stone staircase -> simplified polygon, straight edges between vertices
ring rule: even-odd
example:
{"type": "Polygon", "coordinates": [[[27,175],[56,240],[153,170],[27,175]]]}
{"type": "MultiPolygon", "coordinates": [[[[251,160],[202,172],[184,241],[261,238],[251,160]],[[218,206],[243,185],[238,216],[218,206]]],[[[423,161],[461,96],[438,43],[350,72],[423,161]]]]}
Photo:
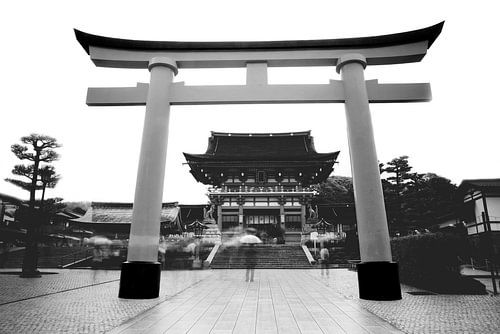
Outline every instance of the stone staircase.
{"type": "MultiPolygon", "coordinates": [[[[309,262],[303,250],[300,245],[259,245],[253,245],[255,252],[255,261],[257,269],[306,269],[315,268],[309,262]]],[[[246,268],[246,246],[226,246],[222,245],[219,249],[214,259],[211,264],[211,268],[216,269],[239,269],[246,268]]]]}

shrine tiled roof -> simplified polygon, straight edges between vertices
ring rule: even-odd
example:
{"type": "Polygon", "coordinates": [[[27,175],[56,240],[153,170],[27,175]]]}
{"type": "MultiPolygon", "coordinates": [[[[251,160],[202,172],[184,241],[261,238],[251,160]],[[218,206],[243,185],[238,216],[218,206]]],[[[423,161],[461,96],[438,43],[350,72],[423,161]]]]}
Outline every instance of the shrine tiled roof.
{"type": "Polygon", "coordinates": [[[277,161],[326,161],[335,160],[340,152],[322,153],[316,152],[310,130],[305,132],[285,133],[223,133],[213,132],[209,140],[208,148],[204,154],[192,154],[184,153],[185,157],[188,162],[196,161],[200,162],[207,161],[277,161]]]}
{"type": "Polygon", "coordinates": [[[3,193],[0,193],[0,202],[4,202],[16,204],[20,205],[21,204],[25,202],[25,201],[22,200],[13,196],[8,195],[3,193]]]}
{"type": "Polygon", "coordinates": [[[496,179],[469,179],[463,180],[459,187],[461,189],[469,189],[474,188],[478,189],[491,188],[500,188],[500,179],[498,178],[496,179]]]}
{"type": "MultiPolygon", "coordinates": [[[[132,221],[132,213],[133,203],[121,203],[99,202],[93,202],[85,214],[82,218],[74,219],[74,221],[86,223],[109,223],[124,224],[122,223],[130,224],[132,221]]],[[[174,222],[177,218],[180,209],[177,203],[163,203],[160,220],[162,222],[174,222]]]]}

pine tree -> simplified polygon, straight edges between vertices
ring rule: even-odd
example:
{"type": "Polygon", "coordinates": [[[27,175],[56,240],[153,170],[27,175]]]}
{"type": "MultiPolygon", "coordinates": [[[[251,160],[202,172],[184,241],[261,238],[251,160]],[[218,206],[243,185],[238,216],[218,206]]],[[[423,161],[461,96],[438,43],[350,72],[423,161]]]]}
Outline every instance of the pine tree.
{"type": "Polygon", "coordinates": [[[411,182],[412,178],[412,174],[408,172],[410,172],[412,168],[409,164],[408,160],[409,156],[399,156],[401,157],[395,158],[386,164],[387,168],[382,166],[381,171],[392,175],[385,179],[392,184],[395,191],[400,195],[401,195],[407,185],[411,182]]]}
{"type": "Polygon", "coordinates": [[[15,144],[11,146],[11,150],[19,160],[27,160],[31,162],[29,165],[20,164],[15,166],[11,173],[28,179],[28,181],[8,178],[5,180],[30,192],[29,207],[23,217],[27,226],[26,249],[23,261],[22,277],[39,277],[40,275],[37,270],[38,250],[38,241],[40,226],[40,220],[44,220],[46,215],[38,208],[36,208],[36,200],[35,195],[37,190],[55,186],[59,177],[55,173],[54,167],[47,165],[42,167],[42,163],[47,164],[58,159],[59,156],[54,149],[60,147],[56,139],[48,136],[37,134],[32,134],[21,138],[22,144],[15,144]]]}

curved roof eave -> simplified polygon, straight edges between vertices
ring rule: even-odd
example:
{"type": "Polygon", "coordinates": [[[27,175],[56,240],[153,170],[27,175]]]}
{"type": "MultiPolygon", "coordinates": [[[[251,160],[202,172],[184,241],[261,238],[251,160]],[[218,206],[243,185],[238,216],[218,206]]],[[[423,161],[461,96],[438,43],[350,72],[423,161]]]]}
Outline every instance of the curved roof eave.
{"type": "Polygon", "coordinates": [[[193,51],[264,51],[308,49],[334,49],[357,48],[372,48],[412,43],[424,41],[428,41],[427,49],[432,45],[441,32],[445,21],[439,23],[422,29],[393,34],[365,37],[313,40],[258,41],[203,42],[156,41],[135,40],[114,38],[90,34],[76,29],[74,29],[77,40],[88,54],[90,46],[94,46],[106,48],[133,50],[182,51],[186,52],[193,51]]]}
{"type": "Polygon", "coordinates": [[[310,136],[311,132],[311,130],[308,130],[304,131],[289,132],[273,133],[245,133],[223,132],[219,132],[211,131],[211,136],[214,137],[280,137],[303,136],[310,136]]]}
{"type": "Polygon", "coordinates": [[[246,161],[250,161],[255,160],[260,162],[264,161],[276,163],[280,162],[301,161],[306,161],[317,160],[319,161],[336,160],[340,152],[341,151],[335,151],[337,152],[321,153],[308,154],[293,156],[279,157],[271,160],[269,156],[264,156],[258,160],[254,157],[250,158],[245,158],[240,156],[236,157],[225,156],[221,157],[216,155],[204,154],[197,154],[183,153],[184,156],[188,164],[192,163],[203,162],[223,161],[223,162],[246,161]]]}

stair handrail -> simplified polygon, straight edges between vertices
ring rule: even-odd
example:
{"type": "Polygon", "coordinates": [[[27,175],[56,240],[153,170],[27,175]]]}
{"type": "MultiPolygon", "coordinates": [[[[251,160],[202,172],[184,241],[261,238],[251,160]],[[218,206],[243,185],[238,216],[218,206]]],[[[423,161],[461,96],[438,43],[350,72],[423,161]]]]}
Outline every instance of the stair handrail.
{"type": "Polygon", "coordinates": [[[308,247],[305,245],[303,245],[301,246],[310,264],[312,265],[316,264],[316,261],[310,252],[308,247]]]}
{"type": "Polygon", "coordinates": [[[79,250],[79,251],[64,255],[60,256],[60,265],[59,265],[61,268],[65,266],[65,264],[69,263],[73,263],[77,262],[77,260],[83,259],[88,257],[91,255],[87,255],[91,250],[87,248],[88,249],[79,250]],[[64,261],[65,258],[69,258],[73,261],[64,261]],[[83,254],[83,256],[78,256],[76,255],[81,255],[79,254],[83,254]]]}
{"type": "Polygon", "coordinates": [[[210,266],[210,265],[214,258],[220,246],[220,244],[215,244],[212,249],[209,255],[205,261],[204,262],[204,263],[207,267],[210,266]]]}

